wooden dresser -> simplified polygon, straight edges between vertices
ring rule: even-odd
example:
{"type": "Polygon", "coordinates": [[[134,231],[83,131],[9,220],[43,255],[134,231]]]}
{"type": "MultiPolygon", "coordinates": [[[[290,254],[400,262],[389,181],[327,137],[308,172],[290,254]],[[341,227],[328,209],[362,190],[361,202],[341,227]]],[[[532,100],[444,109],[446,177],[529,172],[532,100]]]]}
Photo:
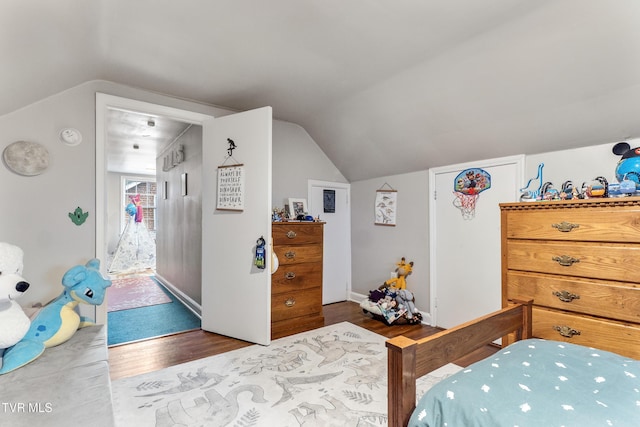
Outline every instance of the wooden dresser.
{"type": "Polygon", "coordinates": [[[279,268],[272,276],[271,314],[272,318],[271,335],[273,339],[324,326],[324,320],[322,308],[323,234],[323,222],[283,222],[272,224],[272,233],[274,250],[279,260],[279,268]]]}
{"type": "Polygon", "coordinates": [[[533,319],[533,335],[542,338],[570,342],[611,351],[640,360],[640,197],[618,198],[501,204],[502,264],[502,305],[506,306],[508,299],[534,300],[533,319]]]}

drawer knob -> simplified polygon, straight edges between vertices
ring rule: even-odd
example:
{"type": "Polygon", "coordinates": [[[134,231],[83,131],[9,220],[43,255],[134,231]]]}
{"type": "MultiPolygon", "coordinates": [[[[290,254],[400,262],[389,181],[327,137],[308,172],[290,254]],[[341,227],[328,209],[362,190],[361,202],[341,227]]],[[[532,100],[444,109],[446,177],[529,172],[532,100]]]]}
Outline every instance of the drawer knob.
{"type": "Polygon", "coordinates": [[[290,298],[286,300],[284,304],[288,307],[293,307],[295,304],[296,303],[295,298],[290,298]]]}
{"type": "Polygon", "coordinates": [[[292,239],[296,237],[297,236],[296,232],[292,231],[294,230],[289,230],[286,234],[287,238],[292,239]]]}
{"type": "Polygon", "coordinates": [[[552,258],[552,260],[557,262],[562,266],[570,266],[580,261],[580,260],[567,255],[560,255],[562,256],[557,256],[552,258]]]}
{"type": "Polygon", "coordinates": [[[552,227],[557,229],[558,231],[563,232],[570,232],[575,228],[579,228],[579,224],[570,223],[565,221],[562,222],[558,224],[552,224],[552,227]]]}
{"type": "Polygon", "coordinates": [[[295,251],[289,251],[285,253],[285,257],[290,260],[295,258],[295,251]]]}
{"type": "Polygon", "coordinates": [[[562,336],[567,338],[571,338],[576,335],[580,335],[582,333],[581,332],[572,328],[568,326],[558,326],[557,325],[553,326],[554,331],[555,330],[562,336]]]}
{"type": "Polygon", "coordinates": [[[563,291],[557,291],[553,292],[553,295],[557,297],[560,301],[565,302],[571,302],[575,299],[580,299],[580,296],[578,295],[565,290],[561,290],[563,291]]]}
{"type": "Polygon", "coordinates": [[[285,273],[285,277],[287,280],[291,280],[295,278],[296,276],[295,272],[289,271],[285,273]]]}

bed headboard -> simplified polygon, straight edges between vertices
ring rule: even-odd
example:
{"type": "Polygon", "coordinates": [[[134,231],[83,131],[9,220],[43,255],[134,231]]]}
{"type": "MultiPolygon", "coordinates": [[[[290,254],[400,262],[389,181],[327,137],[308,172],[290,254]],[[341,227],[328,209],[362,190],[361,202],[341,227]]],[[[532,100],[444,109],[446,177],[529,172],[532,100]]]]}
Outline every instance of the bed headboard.
{"type": "Polygon", "coordinates": [[[406,426],[416,403],[416,379],[479,348],[507,335],[513,334],[514,341],[532,337],[532,301],[516,301],[515,303],[498,311],[422,339],[415,340],[402,336],[395,337],[386,342],[388,354],[388,426],[406,426]]]}

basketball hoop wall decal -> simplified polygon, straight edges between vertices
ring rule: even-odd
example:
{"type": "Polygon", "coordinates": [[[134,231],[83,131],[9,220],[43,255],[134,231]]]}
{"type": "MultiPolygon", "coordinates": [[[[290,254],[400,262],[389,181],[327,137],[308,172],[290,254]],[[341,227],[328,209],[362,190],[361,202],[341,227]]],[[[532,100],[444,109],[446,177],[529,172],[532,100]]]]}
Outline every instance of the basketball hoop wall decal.
{"type": "Polygon", "coordinates": [[[453,201],[453,205],[460,210],[464,219],[469,220],[475,218],[475,209],[477,200],[481,192],[491,188],[491,177],[489,173],[479,168],[472,168],[464,170],[457,175],[454,180],[454,192],[455,198],[453,201]]]}

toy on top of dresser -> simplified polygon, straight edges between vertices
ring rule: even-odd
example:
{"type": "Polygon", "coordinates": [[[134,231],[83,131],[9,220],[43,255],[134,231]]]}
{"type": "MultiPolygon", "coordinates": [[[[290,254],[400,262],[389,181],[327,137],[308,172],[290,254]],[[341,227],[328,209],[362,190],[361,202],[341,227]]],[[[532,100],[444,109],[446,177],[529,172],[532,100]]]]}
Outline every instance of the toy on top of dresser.
{"type": "Polygon", "coordinates": [[[615,173],[616,178],[619,182],[619,194],[628,195],[636,193],[640,187],[640,147],[633,148],[626,142],[621,142],[614,145],[612,152],[617,155],[622,156],[616,166],[615,173]]]}
{"type": "Polygon", "coordinates": [[[99,270],[100,260],[92,259],[84,265],[77,265],[68,270],[62,278],[63,292],[55,299],[42,308],[32,321],[29,329],[22,339],[4,353],[4,364],[0,370],[0,374],[4,374],[21,367],[38,358],[46,349],[63,343],[70,339],[78,329],[91,324],[86,318],[80,317],[75,310],[79,303],[89,304],[96,306],[102,304],[107,288],[111,285],[111,281],[103,278],[99,270]]]}

